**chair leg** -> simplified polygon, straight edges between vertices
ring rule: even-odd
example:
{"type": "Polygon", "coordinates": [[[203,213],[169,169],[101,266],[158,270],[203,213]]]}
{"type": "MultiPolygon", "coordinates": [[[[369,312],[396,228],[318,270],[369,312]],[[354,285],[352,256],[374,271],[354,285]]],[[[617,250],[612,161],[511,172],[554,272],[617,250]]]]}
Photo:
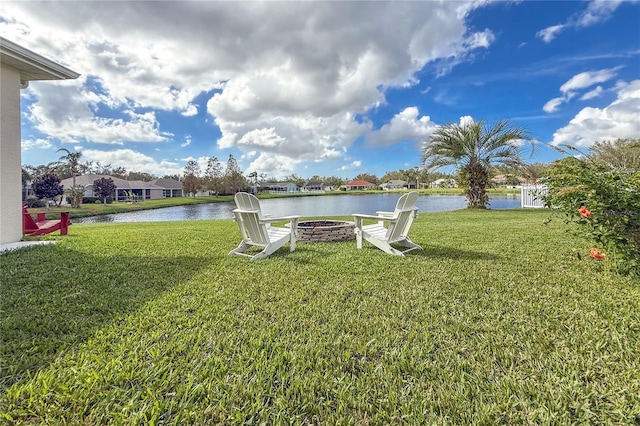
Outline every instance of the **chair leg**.
{"type": "Polygon", "coordinates": [[[357,228],[355,229],[356,239],[356,245],[357,249],[362,249],[363,242],[362,231],[357,228]]]}
{"type": "Polygon", "coordinates": [[[414,243],[408,238],[405,239],[405,240],[398,242],[398,244],[404,247],[408,248],[408,250],[405,250],[404,253],[414,250],[420,250],[424,249],[420,246],[414,243]]]}
{"type": "Polygon", "coordinates": [[[251,246],[248,244],[246,244],[243,240],[235,249],[229,252],[229,255],[236,254],[244,254],[244,252],[251,246]]]}

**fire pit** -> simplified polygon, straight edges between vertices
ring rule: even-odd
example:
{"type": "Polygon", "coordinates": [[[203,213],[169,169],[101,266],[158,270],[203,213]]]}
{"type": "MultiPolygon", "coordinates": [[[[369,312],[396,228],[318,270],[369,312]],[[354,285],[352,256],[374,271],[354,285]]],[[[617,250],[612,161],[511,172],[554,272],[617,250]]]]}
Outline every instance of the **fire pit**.
{"type": "Polygon", "coordinates": [[[351,240],[355,238],[354,230],[355,226],[354,222],[320,220],[310,221],[299,222],[297,228],[297,241],[302,243],[309,242],[333,242],[351,240]]]}

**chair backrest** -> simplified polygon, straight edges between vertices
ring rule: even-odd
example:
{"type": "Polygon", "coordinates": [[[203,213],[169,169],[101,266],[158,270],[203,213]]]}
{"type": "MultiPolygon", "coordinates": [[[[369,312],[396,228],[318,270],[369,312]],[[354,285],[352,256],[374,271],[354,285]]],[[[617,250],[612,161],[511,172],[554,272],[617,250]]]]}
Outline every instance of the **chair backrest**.
{"type": "Polygon", "coordinates": [[[31,215],[28,211],[26,206],[23,206],[23,233],[25,233],[31,231],[38,230],[39,228],[38,226],[31,215]]]}
{"type": "Polygon", "coordinates": [[[253,195],[245,192],[237,192],[234,197],[235,203],[238,209],[241,210],[253,211],[257,210],[262,218],[261,209],[259,199],[253,195]]]}
{"type": "Polygon", "coordinates": [[[418,210],[415,206],[419,195],[417,192],[409,192],[409,193],[402,195],[399,199],[393,214],[394,222],[392,222],[387,230],[385,238],[388,241],[394,241],[404,239],[407,235],[418,210]]]}
{"type": "Polygon", "coordinates": [[[260,222],[262,216],[259,201],[256,197],[251,194],[239,192],[234,197],[237,209],[233,210],[235,220],[239,227],[244,240],[253,244],[260,245],[265,245],[270,242],[266,225],[260,222]]]}

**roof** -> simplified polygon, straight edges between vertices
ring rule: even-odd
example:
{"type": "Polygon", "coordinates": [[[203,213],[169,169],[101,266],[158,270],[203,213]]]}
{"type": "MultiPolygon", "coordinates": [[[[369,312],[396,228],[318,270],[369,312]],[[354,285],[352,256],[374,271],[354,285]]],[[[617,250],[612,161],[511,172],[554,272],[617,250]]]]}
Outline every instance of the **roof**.
{"type": "Polygon", "coordinates": [[[168,178],[159,178],[161,179],[156,179],[150,182],[156,185],[166,189],[182,189],[182,183],[174,179],[168,178]]]}
{"type": "MultiPolygon", "coordinates": [[[[181,189],[183,184],[173,179],[157,179],[151,182],[139,181],[130,181],[107,175],[81,175],[75,177],[76,185],[82,185],[83,187],[92,186],[95,180],[102,178],[111,178],[118,189],[125,189],[129,190],[134,189],[181,189]]],[[[65,187],[71,187],[73,184],[73,178],[68,178],[61,181],[61,184],[65,187]]]]}
{"type": "Polygon", "coordinates": [[[20,74],[21,83],[25,84],[29,81],[36,80],[53,80],[74,79],[78,78],[80,74],[12,42],[4,38],[0,37],[0,62],[18,70],[20,74]]]}
{"type": "Polygon", "coordinates": [[[347,183],[346,186],[373,186],[375,185],[371,183],[363,180],[354,180],[347,183]]]}

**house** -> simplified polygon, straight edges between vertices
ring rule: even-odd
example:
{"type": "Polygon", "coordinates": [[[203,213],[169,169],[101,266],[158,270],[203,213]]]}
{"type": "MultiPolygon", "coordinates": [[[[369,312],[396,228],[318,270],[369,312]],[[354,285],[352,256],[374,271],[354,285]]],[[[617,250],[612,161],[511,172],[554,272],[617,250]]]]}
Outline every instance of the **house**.
{"type": "MultiPolygon", "coordinates": [[[[158,199],[183,196],[182,187],[182,183],[173,179],[158,179],[149,182],[139,181],[130,181],[107,175],[83,175],[75,177],[76,185],[84,186],[84,197],[92,197],[96,196],[93,191],[93,183],[100,178],[108,178],[112,179],[116,187],[113,199],[119,201],[124,201],[133,198],[137,200],[158,199]]],[[[73,178],[68,178],[61,181],[61,183],[65,189],[71,188],[73,184],[73,178]]]]}
{"type": "Polygon", "coordinates": [[[439,178],[441,179],[437,179],[429,184],[430,189],[431,188],[457,188],[457,183],[455,179],[451,178],[439,178]]]}
{"type": "Polygon", "coordinates": [[[1,117],[0,136],[0,249],[17,247],[23,235],[22,230],[21,137],[20,108],[20,89],[26,89],[31,81],[77,79],[79,74],[48,59],[10,41],[0,37],[0,113],[1,117]]]}
{"type": "Polygon", "coordinates": [[[526,182],[526,179],[512,175],[499,174],[499,175],[494,176],[491,180],[494,185],[497,186],[515,187],[522,184],[526,182]]]}
{"type": "Polygon", "coordinates": [[[291,182],[278,182],[274,183],[266,183],[261,186],[261,190],[270,193],[278,194],[279,193],[291,193],[299,191],[298,187],[295,183],[291,182]]]}
{"type": "Polygon", "coordinates": [[[302,190],[304,192],[324,192],[328,190],[328,186],[323,183],[324,182],[312,181],[308,181],[303,185],[302,190]]]}
{"type": "Polygon", "coordinates": [[[376,185],[366,181],[362,180],[353,180],[344,185],[345,189],[348,190],[372,190],[376,188],[376,185]]]}
{"type": "Polygon", "coordinates": [[[159,178],[151,181],[151,183],[162,188],[163,190],[163,198],[183,197],[183,190],[182,183],[174,179],[168,178],[159,178]]]}
{"type": "Polygon", "coordinates": [[[399,190],[404,189],[408,187],[408,183],[407,181],[399,180],[391,180],[387,182],[380,185],[380,188],[384,190],[399,190]]]}

